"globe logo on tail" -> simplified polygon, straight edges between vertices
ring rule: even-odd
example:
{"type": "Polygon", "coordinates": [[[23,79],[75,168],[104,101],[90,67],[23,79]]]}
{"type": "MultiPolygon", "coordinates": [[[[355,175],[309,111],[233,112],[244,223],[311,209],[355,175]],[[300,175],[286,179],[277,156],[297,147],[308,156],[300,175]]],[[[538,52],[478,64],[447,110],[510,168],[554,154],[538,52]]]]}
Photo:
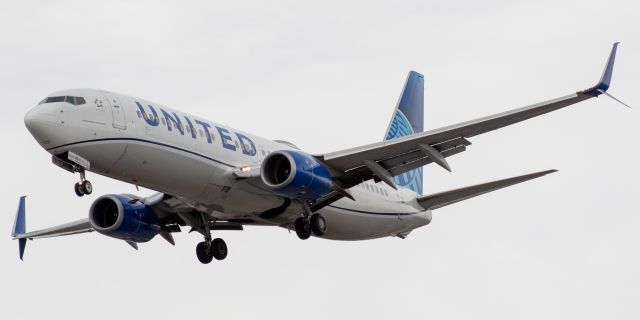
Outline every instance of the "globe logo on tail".
{"type": "MultiPolygon", "coordinates": [[[[396,112],[387,133],[386,140],[397,138],[414,134],[414,131],[411,124],[404,114],[400,110],[396,110],[396,112]]],[[[423,178],[422,167],[417,168],[399,175],[394,178],[396,184],[399,186],[410,189],[422,195],[422,185],[423,178]]]]}

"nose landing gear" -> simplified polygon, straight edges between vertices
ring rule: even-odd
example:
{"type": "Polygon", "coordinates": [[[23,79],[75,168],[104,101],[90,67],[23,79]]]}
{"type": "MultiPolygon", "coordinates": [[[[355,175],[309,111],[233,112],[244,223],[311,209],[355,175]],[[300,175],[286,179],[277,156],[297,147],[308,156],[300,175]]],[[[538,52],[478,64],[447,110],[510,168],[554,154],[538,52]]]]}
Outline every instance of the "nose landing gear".
{"type": "Polygon", "coordinates": [[[75,184],[74,186],[74,190],[77,196],[81,197],[86,194],[87,195],[91,194],[92,192],[92,186],[91,182],[85,179],[85,173],[84,169],[79,171],[80,175],[80,181],[75,184]]]}

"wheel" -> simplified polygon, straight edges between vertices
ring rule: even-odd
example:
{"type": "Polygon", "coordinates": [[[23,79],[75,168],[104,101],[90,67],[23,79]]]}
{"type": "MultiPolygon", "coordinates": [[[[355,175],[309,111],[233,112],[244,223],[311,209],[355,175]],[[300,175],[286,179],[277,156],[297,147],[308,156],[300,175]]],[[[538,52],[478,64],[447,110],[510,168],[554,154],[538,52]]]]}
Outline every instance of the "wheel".
{"type": "Polygon", "coordinates": [[[205,242],[199,242],[196,248],[196,253],[199,261],[204,264],[207,264],[211,262],[213,258],[213,255],[211,254],[212,250],[211,247],[208,248],[205,242]]]}
{"type": "Polygon", "coordinates": [[[312,232],[315,236],[323,236],[326,232],[327,227],[325,219],[319,214],[313,214],[310,219],[310,228],[312,232]]]}
{"type": "Polygon", "coordinates": [[[81,197],[85,194],[83,190],[80,182],[79,182],[74,185],[74,190],[77,196],[81,197]]]}
{"type": "Polygon", "coordinates": [[[227,247],[227,246],[224,240],[220,238],[217,238],[212,241],[211,249],[213,257],[218,260],[224,260],[226,257],[228,252],[227,247]]]}
{"type": "Polygon", "coordinates": [[[311,232],[309,224],[304,218],[297,218],[294,225],[297,236],[302,240],[305,240],[309,238],[311,234],[311,232]]]}
{"type": "Polygon", "coordinates": [[[88,195],[92,193],[92,185],[89,180],[85,180],[81,182],[80,181],[80,186],[83,192],[83,193],[88,195]]]}

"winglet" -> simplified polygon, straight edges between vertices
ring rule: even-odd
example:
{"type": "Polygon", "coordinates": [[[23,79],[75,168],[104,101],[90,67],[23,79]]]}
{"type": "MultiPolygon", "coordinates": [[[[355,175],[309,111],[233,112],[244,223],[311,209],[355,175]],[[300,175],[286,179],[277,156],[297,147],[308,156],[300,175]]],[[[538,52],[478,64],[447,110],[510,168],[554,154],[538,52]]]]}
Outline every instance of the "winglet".
{"type": "MultiPolygon", "coordinates": [[[[14,238],[26,232],[26,225],[25,200],[26,196],[19,197],[20,198],[15,220],[14,225],[11,236],[14,238]]],[[[22,261],[23,257],[26,246],[26,238],[18,238],[19,248],[19,256],[22,261]]]]}
{"type": "Polygon", "coordinates": [[[619,42],[615,42],[612,48],[604,70],[599,82],[593,87],[585,90],[581,93],[597,96],[605,92],[609,89],[611,82],[613,70],[617,49],[619,42]]]}
{"type": "Polygon", "coordinates": [[[596,88],[606,92],[610,86],[613,70],[617,49],[619,42],[614,42],[611,52],[599,83],[596,88]]]}

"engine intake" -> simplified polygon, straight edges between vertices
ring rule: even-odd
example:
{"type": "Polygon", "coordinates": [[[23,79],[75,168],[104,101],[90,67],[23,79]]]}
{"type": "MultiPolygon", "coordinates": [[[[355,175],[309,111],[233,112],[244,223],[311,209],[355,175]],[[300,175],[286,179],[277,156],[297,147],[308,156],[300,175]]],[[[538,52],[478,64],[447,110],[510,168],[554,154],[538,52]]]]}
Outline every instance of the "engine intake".
{"type": "Polygon", "coordinates": [[[283,150],[270,153],[264,160],[261,166],[261,177],[264,184],[277,193],[290,198],[298,198],[310,200],[314,200],[330,192],[332,188],[332,178],[328,169],[321,163],[313,157],[302,152],[290,150],[283,150]]]}
{"type": "Polygon", "coordinates": [[[114,238],[137,242],[147,242],[157,235],[160,231],[160,227],[155,216],[152,212],[150,208],[143,203],[132,197],[127,195],[105,195],[95,200],[90,209],[89,216],[89,220],[91,225],[97,232],[114,238]]]}

